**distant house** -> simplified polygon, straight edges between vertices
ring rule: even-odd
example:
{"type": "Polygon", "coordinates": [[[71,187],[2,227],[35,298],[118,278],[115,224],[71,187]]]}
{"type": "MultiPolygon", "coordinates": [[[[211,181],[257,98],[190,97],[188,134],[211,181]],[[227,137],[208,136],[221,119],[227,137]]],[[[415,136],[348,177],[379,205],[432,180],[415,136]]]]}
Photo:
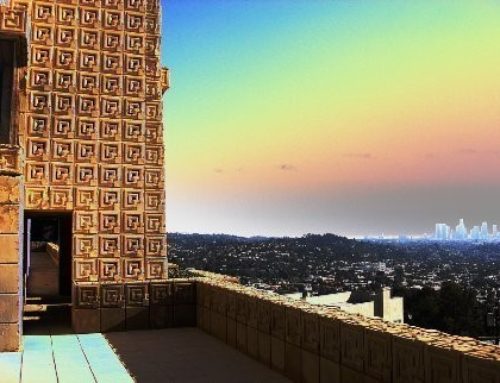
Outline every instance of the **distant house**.
{"type": "Polygon", "coordinates": [[[310,295],[307,291],[304,293],[296,293],[286,294],[287,297],[299,300],[304,300],[311,304],[328,306],[333,307],[337,307],[347,312],[364,315],[370,317],[379,317],[387,321],[398,323],[404,323],[404,306],[402,297],[391,297],[391,288],[382,288],[377,294],[373,295],[367,294],[362,298],[358,292],[350,292],[352,291],[316,296],[310,295]]]}

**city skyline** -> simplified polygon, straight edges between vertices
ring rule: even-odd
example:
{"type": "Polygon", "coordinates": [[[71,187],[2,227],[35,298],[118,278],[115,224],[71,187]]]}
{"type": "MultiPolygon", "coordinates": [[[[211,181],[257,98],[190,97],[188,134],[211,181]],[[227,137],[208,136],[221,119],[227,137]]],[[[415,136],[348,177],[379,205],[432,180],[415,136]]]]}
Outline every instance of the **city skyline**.
{"type": "Polygon", "coordinates": [[[490,233],[489,227],[487,221],[482,221],[480,225],[472,225],[469,231],[465,224],[465,220],[461,218],[453,231],[451,226],[444,223],[436,223],[434,235],[433,239],[438,240],[457,240],[462,241],[473,240],[471,241],[481,240],[485,241],[492,240],[496,241],[500,239],[500,235],[497,224],[492,224],[490,233]]]}
{"type": "Polygon", "coordinates": [[[325,2],[272,0],[268,1],[164,0],[163,62],[170,67],[172,86],[164,101],[167,145],[167,193],[168,227],[170,231],[264,235],[295,235],[330,232],[350,236],[378,233],[407,234],[424,232],[441,220],[451,223],[462,216],[469,221],[496,221],[500,214],[500,176],[500,153],[496,145],[500,140],[500,52],[493,42],[500,40],[500,4],[493,1],[478,2],[338,1],[325,2]]]}
{"type": "Polygon", "coordinates": [[[410,233],[393,233],[389,234],[381,233],[353,237],[358,239],[379,240],[390,240],[409,241],[413,240],[450,241],[500,241],[500,237],[499,224],[494,223],[490,226],[488,222],[483,220],[478,224],[467,225],[465,218],[458,218],[458,225],[445,223],[442,221],[435,223],[433,229],[420,232],[410,233]]]}

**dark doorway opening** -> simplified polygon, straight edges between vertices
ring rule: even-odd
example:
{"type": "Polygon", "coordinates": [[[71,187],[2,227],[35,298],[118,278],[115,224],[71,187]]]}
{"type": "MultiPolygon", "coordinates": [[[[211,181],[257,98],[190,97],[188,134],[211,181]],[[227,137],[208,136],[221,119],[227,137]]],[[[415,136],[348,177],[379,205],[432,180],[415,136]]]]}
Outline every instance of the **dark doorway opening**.
{"type": "Polygon", "coordinates": [[[72,213],[65,213],[25,212],[24,259],[24,291],[25,295],[24,314],[24,326],[26,334],[43,333],[64,333],[70,329],[72,268],[72,213]]]}
{"type": "Polygon", "coordinates": [[[16,60],[16,41],[10,40],[0,39],[0,52],[3,52],[0,56],[0,143],[5,144],[11,144],[15,143],[12,136],[13,132],[12,131],[13,104],[15,91],[14,83],[16,60]]]}

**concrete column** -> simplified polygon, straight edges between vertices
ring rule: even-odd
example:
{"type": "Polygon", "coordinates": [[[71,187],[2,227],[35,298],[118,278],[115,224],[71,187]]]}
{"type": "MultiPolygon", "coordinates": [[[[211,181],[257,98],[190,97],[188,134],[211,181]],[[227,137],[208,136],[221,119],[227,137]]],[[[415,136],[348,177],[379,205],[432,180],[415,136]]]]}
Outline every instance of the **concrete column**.
{"type": "Polygon", "coordinates": [[[16,351],[20,349],[21,343],[22,309],[23,298],[22,289],[22,255],[23,217],[20,202],[21,181],[20,176],[12,172],[0,170],[0,352],[7,351],[16,351]]]}

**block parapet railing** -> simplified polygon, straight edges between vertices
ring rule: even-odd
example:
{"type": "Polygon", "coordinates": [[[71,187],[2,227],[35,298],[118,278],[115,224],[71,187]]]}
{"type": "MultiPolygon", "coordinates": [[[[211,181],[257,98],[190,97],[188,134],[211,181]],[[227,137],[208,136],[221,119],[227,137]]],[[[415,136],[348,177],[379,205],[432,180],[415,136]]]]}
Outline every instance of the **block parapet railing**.
{"type": "Polygon", "coordinates": [[[196,326],[196,283],[194,279],[180,278],[171,278],[165,280],[118,282],[85,282],[74,284],[73,289],[72,322],[73,330],[78,333],[108,332],[130,330],[155,329],[196,326]]]}
{"type": "Polygon", "coordinates": [[[438,331],[419,328],[405,324],[397,324],[345,312],[339,309],[317,306],[241,285],[218,274],[203,274],[196,278],[197,304],[197,324],[201,329],[285,375],[295,382],[334,383],[388,382],[399,383],[425,382],[438,383],[500,383],[500,347],[482,343],[472,338],[450,335],[438,331]]]}

